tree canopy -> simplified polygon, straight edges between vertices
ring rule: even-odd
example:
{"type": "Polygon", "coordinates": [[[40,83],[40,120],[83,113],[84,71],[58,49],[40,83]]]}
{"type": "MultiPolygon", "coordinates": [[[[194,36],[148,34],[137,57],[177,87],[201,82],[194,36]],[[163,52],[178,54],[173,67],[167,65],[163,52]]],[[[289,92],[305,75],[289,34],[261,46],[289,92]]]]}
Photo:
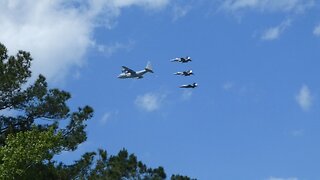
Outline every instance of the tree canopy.
{"type": "MultiPolygon", "coordinates": [[[[72,112],[66,103],[71,97],[70,93],[54,88],[52,89],[48,88],[46,79],[43,75],[39,75],[33,83],[29,82],[32,74],[30,69],[32,60],[30,53],[23,51],[19,51],[15,56],[8,56],[6,47],[0,43],[0,179],[108,179],[115,180],[119,179],[158,180],[166,179],[167,177],[163,167],[154,168],[150,168],[140,161],[138,161],[136,155],[128,153],[126,149],[121,149],[117,155],[108,155],[106,150],[100,149],[96,152],[88,152],[83,154],[81,158],[70,165],[54,161],[53,156],[64,151],[73,151],[77,149],[78,145],[86,141],[86,121],[93,117],[93,109],[89,106],[79,107],[76,111],[72,112]],[[67,120],[67,125],[63,126],[59,123],[63,120],[67,120]]],[[[172,175],[170,179],[177,180],[190,180],[188,176],[172,175]]]]}

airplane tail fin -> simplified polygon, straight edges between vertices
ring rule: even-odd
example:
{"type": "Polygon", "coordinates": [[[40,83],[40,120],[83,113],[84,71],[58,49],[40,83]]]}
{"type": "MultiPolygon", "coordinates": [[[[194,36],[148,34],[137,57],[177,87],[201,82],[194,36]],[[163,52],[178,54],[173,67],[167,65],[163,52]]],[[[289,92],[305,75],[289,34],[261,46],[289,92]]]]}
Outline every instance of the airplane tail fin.
{"type": "Polygon", "coordinates": [[[154,73],[150,62],[148,62],[147,66],[145,68],[146,71],[149,72],[154,73]]]}

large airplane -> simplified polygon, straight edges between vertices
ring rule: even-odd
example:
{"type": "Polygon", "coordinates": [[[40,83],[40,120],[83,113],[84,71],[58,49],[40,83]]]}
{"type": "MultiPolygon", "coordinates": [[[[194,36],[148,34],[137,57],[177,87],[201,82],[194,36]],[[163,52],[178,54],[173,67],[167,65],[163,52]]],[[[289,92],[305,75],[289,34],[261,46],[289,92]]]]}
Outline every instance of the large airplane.
{"type": "Polygon", "coordinates": [[[190,59],[192,58],[188,56],[186,57],[180,57],[172,59],[171,62],[177,62],[186,63],[193,60],[190,59]]]}
{"type": "Polygon", "coordinates": [[[178,75],[187,76],[193,75],[195,74],[191,71],[193,70],[186,70],[188,71],[178,72],[174,73],[174,75],[178,75]]]}
{"type": "Polygon", "coordinates": [[[151,66],[150,62],[148,62],[147,66],[143,69],[145,70],[135,71],[125,66],[122,66],[123,70],[122,68],[122,73],[117,77],[121,79],[131,78],[135,78],[139,79],[143,78],[143,75],[148,72],[153,73],[154,73],[151,66]]]}
{"type": "Polygon", "coordinates": [[[189,84],[180,86],[180,88],[195,88],[199,85],[196,83],[192,83],[194,84],[189,84]]]}

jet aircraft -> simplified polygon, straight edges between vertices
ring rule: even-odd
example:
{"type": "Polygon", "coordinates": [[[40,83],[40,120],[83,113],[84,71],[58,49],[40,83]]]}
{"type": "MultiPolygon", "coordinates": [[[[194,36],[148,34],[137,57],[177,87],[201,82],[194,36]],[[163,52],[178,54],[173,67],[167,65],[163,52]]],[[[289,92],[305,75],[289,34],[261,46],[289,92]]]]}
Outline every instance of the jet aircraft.
{"type": "Polygon", "coordinates": [[[135,71],[125,66],[122,66],[122,73],[117,77],[121,79],[131,78],[135,78],[139,79],[143,78],[143,75],[148,72],[153,73],[154,73],[152,69],[151,63],[149,61],[147,65],[143,70],[137,71],[135,71]]]}
{"type": "Polygon", "coordinates": [[[188,57],[180,57],[172,59],[171,62],[175,62],[186,63],[190,61],[192,61],[191,57],[187,56],[188,57]]]}
{"type": "Polygon", "coordinates": [[[195,88],[199,85],[196,83],[192,83],[194,84],[189,84],[180,86],[180,88],[195,88]]]}
{"type": "Polygon", "coordinates": [[[178,72],[174,73],[174,75],[178,75],[187,76],[193,75],[195,74],[191,71],[193,70],[186,70],[188,71],[178,72]]]}

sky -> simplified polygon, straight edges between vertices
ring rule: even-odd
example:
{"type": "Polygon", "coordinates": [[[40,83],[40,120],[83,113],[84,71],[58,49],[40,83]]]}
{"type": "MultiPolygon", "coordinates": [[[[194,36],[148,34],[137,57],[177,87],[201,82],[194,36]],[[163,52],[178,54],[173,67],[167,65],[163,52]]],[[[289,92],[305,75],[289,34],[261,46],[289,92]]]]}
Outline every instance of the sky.
{"type": "Polygon", "coordinates": [[[89,105],[95,109],[94,117],[87,122],[88,139],[74,152],[62,152],[56,159],[69,163],[77,159],[85,152],[103,148],[113,155],[123,148],[137,155],[139,160],[152,167],[163,166],[168,174],[182,174],[202,180],[218,179],[223,180],[309,180],[320,179],[319,167],[320,163],[320,97],[319,69],[320,65],[320,6],[318,0],[73,0],[66,2],[62,0],[0,0],[0,42],[7,46],[10,55],[20,50],[30,51],[34,60],[32,64],[33,79],[40,73],[46,76],[51,87],[57,87],[72,93],[72,98],[68,103],[74,111],[80,106],[89,105]],[[149,60],[152,64],[155,74],[146,74],[143,79],[118,79],[122,65],[127,66],[135,70],[142,70],[149,60]],[[172,63],[171,58],[190,56],[193,61],[186,64],[172,63]],[[195,75],[190,77],[178,77],[172,73],[192,69],[195,75]],[[196,82],[200,85],[194,89],[179,89],[180,85],[196,82]]]}

